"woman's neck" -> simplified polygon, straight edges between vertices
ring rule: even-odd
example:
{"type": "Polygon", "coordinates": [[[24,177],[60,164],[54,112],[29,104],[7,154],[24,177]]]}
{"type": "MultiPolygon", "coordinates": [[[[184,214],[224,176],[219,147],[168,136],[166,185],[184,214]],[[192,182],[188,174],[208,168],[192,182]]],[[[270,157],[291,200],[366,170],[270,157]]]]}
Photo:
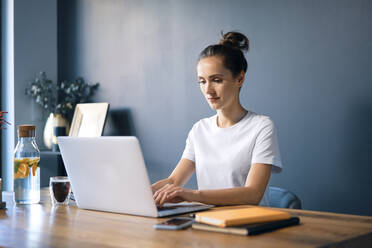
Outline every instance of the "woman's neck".
{"type": "Polygon", "coordinates": [[[221,128],[226,128],[232,126],[237,123],[246,115],[248,111],[245,109],[239,104],[239,105],[233,108],[217,110],[217,125],[221,128]]]}

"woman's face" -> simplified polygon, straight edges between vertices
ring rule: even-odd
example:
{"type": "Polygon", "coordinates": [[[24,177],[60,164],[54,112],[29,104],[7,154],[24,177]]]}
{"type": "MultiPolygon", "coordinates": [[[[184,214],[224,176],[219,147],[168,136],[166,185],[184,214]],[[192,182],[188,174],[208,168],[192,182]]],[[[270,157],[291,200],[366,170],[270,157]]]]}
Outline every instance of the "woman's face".
{"type": "Polygon", "coordinates": [[[207,57],[200,60],[197,66],[197,72],[201,90],[207,101],[212,109],[216,110],[220,110],[227,109],[232,106],[239,103],[239,90],[244,80],[244,72],[240,73],[238,76],[234,77],[231,71],[224,66],[221,58],[216,56],[207,57]]]}

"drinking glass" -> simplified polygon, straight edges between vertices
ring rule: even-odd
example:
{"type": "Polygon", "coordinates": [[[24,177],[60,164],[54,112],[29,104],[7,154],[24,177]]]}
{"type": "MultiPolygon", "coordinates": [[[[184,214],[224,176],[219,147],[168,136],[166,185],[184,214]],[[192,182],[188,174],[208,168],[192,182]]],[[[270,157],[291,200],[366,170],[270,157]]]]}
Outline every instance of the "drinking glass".
{"type": "Polygon", "coordinates": [[[50,182],[49,187],[51,199],[53,205],[68,205],[70,197],[71,191],[71,186],[68,177],[56,176],[58,177],[50,177],[50,182]]]}

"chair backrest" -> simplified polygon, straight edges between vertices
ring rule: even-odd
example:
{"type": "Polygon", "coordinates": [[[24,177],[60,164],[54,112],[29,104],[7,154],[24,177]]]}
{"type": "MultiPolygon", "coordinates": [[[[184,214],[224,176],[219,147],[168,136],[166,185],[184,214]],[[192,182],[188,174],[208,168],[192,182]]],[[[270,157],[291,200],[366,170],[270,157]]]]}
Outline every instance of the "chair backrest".
{"type": "Polygon", "coordinates": [[[301,200],[293,193],[288,190],[282,188],[269,186],[269,203],[270,207],[285,208],[298,209],[302,209],[302,207],[301,200]]]}

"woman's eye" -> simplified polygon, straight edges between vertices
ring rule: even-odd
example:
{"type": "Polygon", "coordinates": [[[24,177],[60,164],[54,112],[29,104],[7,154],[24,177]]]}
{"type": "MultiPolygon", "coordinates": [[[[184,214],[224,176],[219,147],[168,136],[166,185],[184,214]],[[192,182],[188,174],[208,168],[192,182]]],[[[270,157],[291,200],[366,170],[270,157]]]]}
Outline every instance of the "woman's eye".
{"type": "Polygon", "coordinates": [[[213,78],[213,82],[220,83],[223,81],[220,79],[216,79],[218,78],[214,79],[213,78]]]}
{"type": "Polygon", "coordinates": [[[205,81],[199,81],[199,84],[205,84],[205,81]]]}

